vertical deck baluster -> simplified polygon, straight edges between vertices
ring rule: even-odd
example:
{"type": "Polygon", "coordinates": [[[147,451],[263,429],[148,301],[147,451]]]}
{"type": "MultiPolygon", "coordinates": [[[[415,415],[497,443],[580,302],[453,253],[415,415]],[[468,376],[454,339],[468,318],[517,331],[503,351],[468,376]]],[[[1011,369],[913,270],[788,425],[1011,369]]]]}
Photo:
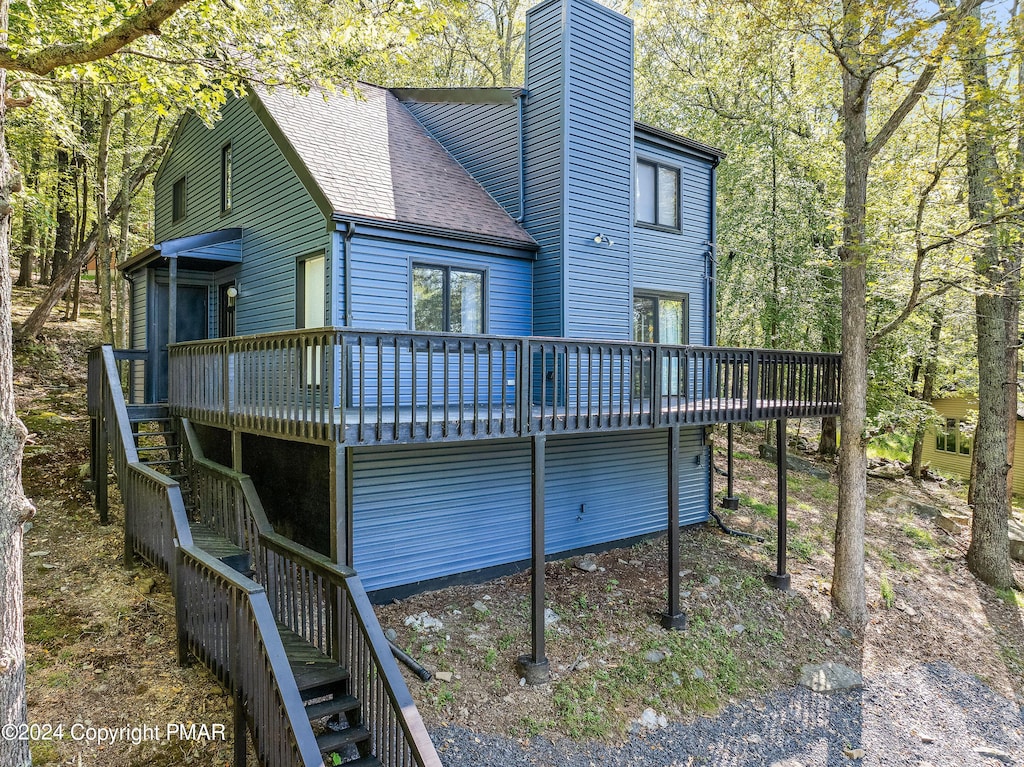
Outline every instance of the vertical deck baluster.
{"type": "Polygon", "coordinates": [[[459,409],[456,430],[457,435],[461,437],[463,434],[463,425],[466,413],[466,408],[464,400],[465,390],[465,349],[463,339],[458,339],[457,343],[458,357],[458,403],[459,409]]]}
{"type": "Polygon", "coordinates": [[[394,355],[394,373],[393,377],[394,385],[394,409],[392,439],[397,442],[399,438],[400,410],[401,404],[400,397],[402,377],[400,364],[401,358],[400,338],[396,335],[393,339],[394,355]]]}
{"type": "Polygon", "coordinates": [[[365,422],[366,394],[365,369],[366,365],[365,348],[365,341],[363,335],[358,335],[356,341],[359,353],[358,358],[358,417],[357,438],[360,443],[365,442],[365,436],[364,432],[365,422]]]}
{"type": "Polygon", "coordinates": [[[378,334],[375,338],[375,346],[377,358],[376,403],[376,413],[375,438],[378,443],[382,441],[383,415],[383,385],[384,379],[383,356],[383,337],[378,334]]]}
{"type": "Polygon", "coordinates": [[[418,379],[416,337],[411,337],[408,339],[411,357],[410,364],[410,405],[411,409],[409,430],[410,428],[410,440],[415,440],[417,420],[418,379]]]}
{"type": "Polygon", "coordinates": [[[449,412],[449,399],[450,363],[449,359],[450,351],[449,338],[441,339],[442,351],[443,386],[442,388],[443,406],[442,437],[447,439],[449,432],[450,417],[449,412]]]}
{"type": "Polygon", "coordinates": [[[426,342],[427,364],[427,376],[426,380],[427,392],[426,435],[428,441],[432,436],[433,406],[433,363],[432,342],[432,338],[427,338],[426,342]]]}

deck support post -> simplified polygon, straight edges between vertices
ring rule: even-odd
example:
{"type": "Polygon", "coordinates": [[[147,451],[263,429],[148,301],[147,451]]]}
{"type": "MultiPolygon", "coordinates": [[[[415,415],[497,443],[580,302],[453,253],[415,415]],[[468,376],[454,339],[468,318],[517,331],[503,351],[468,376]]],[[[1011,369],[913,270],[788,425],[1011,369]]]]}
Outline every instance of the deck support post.
{"type": "Polygon", "coordinates": [[[734,424],[730,421],[727,426],[727,492],[725,497],[721,501],[720,505],[723,509],[734,511],[739,509],[739,499],[734,494],[734,424]]]}
{"type": "Polygon", "coordinates": [[[331,557],[335,562],[352,567],[351,523],[352,511],[352,448],[335,442],[330,445],[331,459],[330,486],[330,521],[332,533],[331,546],[331,557]]]}
{"type": "Polygon", "coordinates": [[[109,522],[108,481],[108,440],[103,413],[99,417],[91,419],[92,452],[91,469],[91,477],[95,494],[95,504],[98,511],[100,524],[106,526],[109,522]]]}
{"type": "Polygon", "coordinates": [[[668,429],[667,493],[668,499],[667,560],[668,574],[668,602],[666,612],[661,615],[661,624],[664,629],[681,631],[685,629],[687,624],[686,614],[680,611],[679,554],[680,532],[679,501],[679,450],[680,426],[673,426],[668,429]]]}
{"type": "Polygon", "coordinates": [[[787,528],[787,455],[786,418],[780,418],[777,422],[776,450],[777,456],[777,565],[776,572],[770,573],[766,576],[767,581],[778,590],[789,591],[791,579],[786,570],[787,528]]]}
{"type": "Polygon", "coordinates": [[[531,445],[531,529],[531,618],[532,654],[519,656],[516,668],[527,683],[533,685],[547,683],[550,678],[549,662],[545,654],[545,572],[545,516],[544,501],[545,457],[545,433],[533,434],[531,445]]]}
{"type": "Polygon", "coordinates": [[[167,341],[168,345],[176,343],[177,305],[177,269],[178,265],[176,256],[172,256],[169,260],[168,269],[169,274],[168,295],[168,337],[167,341]]]}
{"type": "Polygon", "coordinates": [[[231,447],[232,469],[237,472],[244,473],[242,467],[242,433],[236,430],[232,430],[231,435],[231,447]]]}

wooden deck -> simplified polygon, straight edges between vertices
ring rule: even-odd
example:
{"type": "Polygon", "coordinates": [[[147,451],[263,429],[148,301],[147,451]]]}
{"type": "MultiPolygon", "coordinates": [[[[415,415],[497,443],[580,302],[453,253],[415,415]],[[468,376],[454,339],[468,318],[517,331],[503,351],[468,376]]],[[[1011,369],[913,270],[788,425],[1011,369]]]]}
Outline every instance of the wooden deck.
{"type": "Polygon", "coordinates": [[[838,415],[840,356],[815,353],[562,339],[363,332],[338,328],[177,344],[170,349],[168,406],[173,414],[202,424],[306,441],[365,445],[524,437],[540,433],[578,433],[838,415]]]}

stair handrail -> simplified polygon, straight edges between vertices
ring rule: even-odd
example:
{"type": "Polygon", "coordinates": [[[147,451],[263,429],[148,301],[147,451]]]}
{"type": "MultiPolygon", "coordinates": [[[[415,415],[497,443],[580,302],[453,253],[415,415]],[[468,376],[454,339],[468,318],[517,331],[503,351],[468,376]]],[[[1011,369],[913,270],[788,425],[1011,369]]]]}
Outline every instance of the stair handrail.
{"type": "MultiPolygon", "coordinates": [[[[249,476],[206,458],[193,428],[187,419],[182,419],[186,455],[193,467],[233,487],[237,511],[244,512],[251,522],[236,518],[219,532],[230,538],[237,534],[236,545],[250,544],[257,580],[261,578],[277,620],[346,667],[361,694],[357,696],[366,708],[384,715],[374,684],[378,679],[394,720],[415,764],[425,767],[441,767],[439,758],[358,576],[354,570],[275,532],[249,476]],[[279,594],[271,575],[276,565],[276,557],[284,558],[285,570],[297,567],[324,581],[328,588],[325,602],[333,611],[322,620],[305,610],[294,611],[293,595],[279,594]],[[374,674],[364,674],[356,662],[361,653],[351,645],[357,637],[344,637],[345,613],[352,613],[365,650],[371,655],[374,674]],[[244,535],[242,530],[254,530],[255,536],[244,535]]],[[[388,767],[382,746],[395,742],[379,723],[371,720],[366,723],[375,738],[375,755],[388,767]]],[[[196,489],[201,486],[197,476],[196,489]]]]}
{"type": "MultiPolygon", "coordinates": [[[[182,609],[185,595],[178,587],[183,573],[177,567],[183,560],[197,562],[240,595],[244,595],[263,649],[263,661],[269,672],[269,684],[255,684],[254,689],[272,689],[280,699],[287,731],[286,738],[304,767],[325,767],[296,683],[287,661],[270,606],[262,587],[194,546],[186,508],[179,483],[140,462],[116,363],[116,352],[109,344],[89,350],[89,380],[98,390],[89,393],[90,413],[106,421],[104,431],[112,448],[115,475],[125,484],[122,493],[125,514],[126,560],[139,542],[141,552],[170,576],[176,604],[176,620],[179,643],[188,642],[187,615],[182,609]],[[164,509],[156,524],[136,524],[143,510],[164,509]],[[135,538],[139,532],[147,533],[147,537],[135,538]]],[[[281,734],[254,727],[257,750],[265,750],[281,740],[281,734]]],[[[233,690],[237,701],[248,702],[250,689],[233,690]]],[[[291,767],[294,761],[275,762],[270,767],[291,767]]],[[[211,671],[220,677],[216,669],[208,665],[211,671]]],[[[256,713],[246,712],[255,719],[256,713]]]]}
{"type": "MultiPolygon", "coordinates": [[[[257,738],[256,747],[262,763],[268,767],[291,767],[295,755],[305,767],[325,767],[323,759],[287,658],[264,588],[195,545],[177,547],[178,558],[175,570],[176,593],[189,594],[185,581],[191,568],[207,581],[215,580],[228,590],[227,601],[240,607],[229,623],[226,632],[215,638],[195,636],[199,632],[179,632],[179,656],[187,648],[196,657],[221,650],[224,657],[205,657],[204,662],[238,701],[248,701],[252,692],[269,688],[276,698],[276,705],[250,706],[246,716],[253,720],[252,731],[258,733],[283,731],[291,735],[288,744],[282,744],[277,737],[257,738]],[[238,621],[247,619],[252,641],[248,641],[238,621]],[[266,677],[260,680],[250,678],[258,675],[261,662],[266,677]],[[261,658],[253,651],[262,646],[261,658]],[[290,746],[282,751],[281,745],[290,746]]],[[[182,622],[188,627],[188,614],[182,616],[182,622]]]]}

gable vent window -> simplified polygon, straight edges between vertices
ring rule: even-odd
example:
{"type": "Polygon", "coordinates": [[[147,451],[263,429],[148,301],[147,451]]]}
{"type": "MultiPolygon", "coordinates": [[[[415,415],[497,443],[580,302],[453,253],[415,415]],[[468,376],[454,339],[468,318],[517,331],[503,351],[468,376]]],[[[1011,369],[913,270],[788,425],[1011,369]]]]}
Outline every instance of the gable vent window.
{"type": "Polygon", "coordinates": [[[221,155],[221,212],[224,213],[230,212],[232,205],[232,144],[227,144],[222,148],[221,155]]]}
{"type": "Polygon", "coordinates": [[[186,214],[186,178],[183,176],[173,184],[172,193],[172,222],[176,222],[184,218],[186,214]]]}
{"type": "Polygon", "coordinates": [[[443,266],[413,265],[412,292],[412,329],[421,331],[478,334],[483,333],[483,304],[484,276],[482,272],[443,266]]]}
{"type": "Polygon", "coordinates": [[[680,174],[679,169],[645,161],[637,161],[636,166],[635,213],[637,222],[676,230],[680,230],[680,174]]]}

